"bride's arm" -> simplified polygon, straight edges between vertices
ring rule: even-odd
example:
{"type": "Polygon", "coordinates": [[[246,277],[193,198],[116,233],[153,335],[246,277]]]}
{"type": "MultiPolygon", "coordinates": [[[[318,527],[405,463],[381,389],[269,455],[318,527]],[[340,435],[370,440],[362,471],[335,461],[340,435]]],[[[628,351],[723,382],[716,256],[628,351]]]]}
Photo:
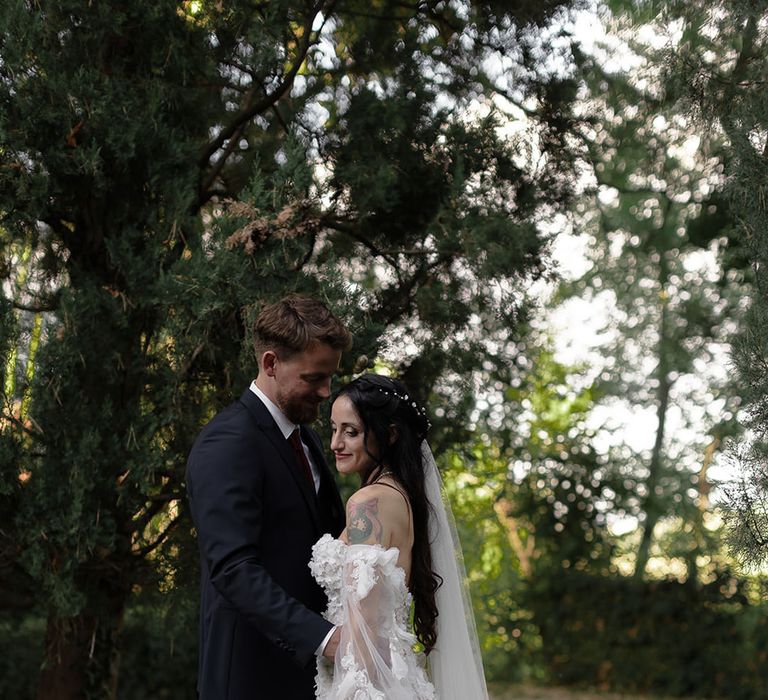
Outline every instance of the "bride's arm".
{"type": "Polygon", "coordinates": [[[369,487],[354,494],[347,504],[347,527],[341,537],[350,545],[347,551],[343,572],[342,602],[345,622],[341,629],[340,642],[335,661],[335,678],[352,678],[355,672],[363,671],[365,679],[378,690],[385,691],[393,682],[390,654],[391,619],[394,606],[393,591],[387,576],[397,564],[398,550],[388,547],[391,539],[388,494],[381,494],[382,488],[369,487]],[[368,548],[354,545],[382,545],[368,548]]]}
{"type": "Polygon", "coordinates": [[[346,526],[339,538],[349,544],[359,544],[380,545],[387,549],[394,547],[401,552],[397,562],[407,574],[410,569],[410,554],[412,546],[411,518],[408,504],[401,492],[379,483],[363,488],[353,494],[348,501],[346,507],[346,526]]]}

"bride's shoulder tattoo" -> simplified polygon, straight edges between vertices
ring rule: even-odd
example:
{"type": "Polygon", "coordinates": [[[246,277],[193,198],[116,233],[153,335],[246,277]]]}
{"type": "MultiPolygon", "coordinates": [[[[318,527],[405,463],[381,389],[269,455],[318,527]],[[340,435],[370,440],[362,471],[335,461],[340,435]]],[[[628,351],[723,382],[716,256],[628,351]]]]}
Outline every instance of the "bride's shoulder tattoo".
{"type": "Polygon", "coordinates": [[[379,517],[378,498],[373,497],[357,501],[349,500],[347,506],[347,538],[351,544],[373,543],[381,545],[383,528],[379,517]]]}

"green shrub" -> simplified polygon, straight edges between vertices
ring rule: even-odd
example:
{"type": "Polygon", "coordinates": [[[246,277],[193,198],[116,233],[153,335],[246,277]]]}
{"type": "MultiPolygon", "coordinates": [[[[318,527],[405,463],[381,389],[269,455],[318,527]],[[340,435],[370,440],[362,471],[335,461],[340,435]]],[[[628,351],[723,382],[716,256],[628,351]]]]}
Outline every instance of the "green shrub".
{"type": "Polygon", "coordinates": [[[725,573],[708,585],[692,585],[670,580],[644,582],[618,577],[601,577],[565,570],[556,575],[540,577],[530,592],[530,603],[543,640],[543,655],[551,681],[562,684],[585,685],[620,691],[658,693],[677,696],[722,697],[741,699],[768,697],[768,629],[763,608],[750,605],[743,591],[745,583],[725,573]]]}
{"type": "Polygon", "coordinates": [[[191,599],[175,595],[171,605],[161,599],[160,604],[135,606],[128,611],[122,641],[122,653],[118,689],[118,700],[196,700],[198,628],[197,623],[197,598],[191,599]]]}
{"type": "Polygon", "coordinates": [[[3,611],[0,615],[0,698],[12,698],[16,700],[33,700],[42,658],[45,629],[45,618],[37,614],[21,613],[17,611],[3,611]]]}
{"type": "MultiPolygon", "coordinates": [[[[117,698],[121,700],[196,700],[197,648],[197,601],[186,601],[182,599],[169,606],[165,601],[151,605],[136,605],[128,610],[122,635],[117,698]]],[[[43,657],[46,621],[43,615],[33,612],[6,612],[0,614],[0,697],[16,700],[33,700],[43,657]]]]}

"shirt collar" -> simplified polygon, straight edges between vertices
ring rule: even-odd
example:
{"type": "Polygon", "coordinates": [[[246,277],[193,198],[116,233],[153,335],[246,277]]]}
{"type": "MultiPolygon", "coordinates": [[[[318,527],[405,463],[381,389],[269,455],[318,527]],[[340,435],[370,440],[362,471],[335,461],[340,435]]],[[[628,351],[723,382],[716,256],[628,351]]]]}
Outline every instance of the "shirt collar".
{"type": "Polygon", "coordinates": [[[299,427],[287,418],[280,408],[261,391],[254,380],[250,385],[250,389],[263,403],[273,418],[284,437],[288,439],[295,429],[299,427]]]}

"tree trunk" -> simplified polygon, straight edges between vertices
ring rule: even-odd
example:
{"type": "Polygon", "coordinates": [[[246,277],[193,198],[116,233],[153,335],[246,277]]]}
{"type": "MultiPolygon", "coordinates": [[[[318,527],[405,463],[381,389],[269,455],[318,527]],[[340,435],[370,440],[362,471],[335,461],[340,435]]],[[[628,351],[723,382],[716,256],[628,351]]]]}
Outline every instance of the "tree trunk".
{"type": "Polygon", "coordinates": [[[508,539],[510,545],[517,557],[524,577],[531,578],[533,568],[532,561],[535,549],[535,535],[530,531],[524,543],[518,532],[518,523],[512,515],[512,506],[508,499],[502,498],[494,502],[494,509],[500,522],[504,526],[508,539]]]}
{"type": "Polygon", "coordinates": [[[662,467],[662,452],[664,436],[666,414],[669,402],[669,393],[671,386],[666,370],[660,377],[660,383],[658,395],[658,406],[657,410],[658,424],[655,441],[649,467],[649,476],[647,482],[648,492],[644,508],[646,515],[642,538],[638,551],[634,574],[634,578],[641,578],[644,574],[650,555],[650,548],[652,543],[654,529],[661,515],[656,490],[660,479],[662,467]]]}
{"type": "Polygon", "coordinates": [[[709,499],[710,485],[708,479],[708,470],[712,462],[715,453],[721,444],[719,436],[715,436],[705,449],[702,464],[697,483],[699,495],[698,504],[693,516],[692,529],[692,545],[686,561],[687,571],[687,583],[692,585],[698,583],[698,571],[697,558],[704,548],[706,540],[705,533],[705,515],[709,507],[709,499]]]}
{"type": "MultiPolygon", "coordinates": [[[[668,305],[665,297],[668,278],[668,270],[666,253],[661,253],[660,257],[659,280],[661,292],[661,312],[659,332],[658,354],[659,358],[657,374],[659,384],[657,394],[657,429],[649,467],[647,486],[648,491],[644,506],[646,517],[637,557],[634,578],[639,579],[643,577],[650,555],[650,551],[655,527],[662,513],[656,489],[660,481],[663,464],[662,453],[665,434],[666,413],[669,405],[669,396],[672,383],[668,366],[668,350],[667,346],[669,330],[668,305]]],[[[668,203],[667,212],[672,204],[668,203]]]]}
{"type": "Polygon", "coordinates": [[[112,700],[116,697],[119,662],[119,641],[129,589],[125,586],[117,587],[91,602],[91,606],[75,617],[62,617],[52,610],[48,617],[45,644],[45,656],[39,679],[36,700],[80,700],[87,697],[96,697],[112,700]]]}

